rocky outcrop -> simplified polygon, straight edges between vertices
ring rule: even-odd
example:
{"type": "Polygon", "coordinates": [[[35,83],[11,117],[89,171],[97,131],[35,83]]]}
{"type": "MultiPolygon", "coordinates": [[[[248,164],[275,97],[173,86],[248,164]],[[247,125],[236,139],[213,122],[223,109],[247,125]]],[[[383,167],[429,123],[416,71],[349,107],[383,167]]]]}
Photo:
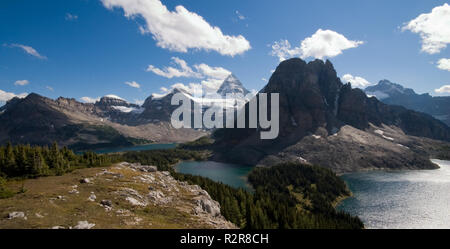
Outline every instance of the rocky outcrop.
{"type": "Polygon", "coordinates": [[[24,212],[19,212],[15,211],[17,212],[12,212],[8,214],[8,219],[14,219],[18,218],[25,219],[26,221],[27,217],[26,217],[24,212]]]}
{"type": "Polygon", "coordinates": [[[66,229],[119,228],[217,228],[224,229],[237,227],[221,215],[219,203],[211,198],[209,194],[198,186],[175,180],[168,171],[157,171],[154,166],[122,162],[107,168],[82,169],[59,177],[48,177],[26,180],[25,187],[29,190],[25,193],[0,201],[0,228],[43,228],[66,229]],[[80,182],[80,179],[90,179],[88,183],[73,185],[80,182]],[[73,190],[79,192],[74,194],[73,190]]]}
{"type": "Polygon", "coordinates": [[[72,228],[77,229],[90,229],[94,227],[95,225],[96,224],[90,223],[87,221],[79,221],[77,225],[72,228]]]}
{"type": "Polygon", "coordinates": [[[164,206],[171,205],[178,202],[180,193],[186,192],[193,196],[191,204],[192,204],[190,212],[191,213],[210,224],[225,228],[233,228],[234,226],[221,215],[220,208],[220,204],[216,201],[212,199],[208,193],[197,185],[190,185],[185,182],[180,182],[176,180],[166,171],[157,171],[155,166],[142,165],[138,163],[131,163],[123,162],[116,167],[127,167],[135,171],[144,172],[135,178],[137,180],[149,185],[147,194],[141,194],[136,190],[127,188],[121,189],[118,193],[123,199],[123,197],[134,206],[146,207],[148,205],[152,205],[164,206]]]}
{"type": "Polygon", "coordinates": [[[197,206],[194,208],[194,212],[197,214],[204,212],[214,217],[217,217],[221,215],[220,210],[220,204],[216,201],[212,200],[212,199],[206,191],[202,190],[203,191],[199,191],[200,196],[194,198],[196,201],[197,206]]]}

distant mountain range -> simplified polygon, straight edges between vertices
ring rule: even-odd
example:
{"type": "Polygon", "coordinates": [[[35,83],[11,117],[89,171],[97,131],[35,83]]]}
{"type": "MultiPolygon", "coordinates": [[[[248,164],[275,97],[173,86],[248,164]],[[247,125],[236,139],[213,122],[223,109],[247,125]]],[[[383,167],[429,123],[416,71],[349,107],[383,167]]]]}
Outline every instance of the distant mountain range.
{"type": "Polygon", "coordinates": [[[365,91],[367,95],[376,97],[384,103],[392,105],[399,105],[409,109],[429,114],[450,126],[450,96],[444,97],[435,97],[431,96],[427,93],[423,94],[418,94],[413,90],[391,82],[388,80],[382,80],[376,85],[367,87],[364,91],[365,91]]]}
{"type": "MultiPolygon", "coordinates": [[[[428,158],[434,149],[450,141],[450,127],[429,115],[407,109],[403,107],[384,104],[376,98],[370,98],[360,89],[353,89],[350,84],[343,84],[338,77],[334,68],[330,61],[315,60],[308,63],[298,58],[282,61],[271,77],[268,84],[258,93],[280,93],[280,132],[278,138],[271,140],[260,140],[260,129],[218,129],[213,136],[215,140],[214,147],[216,151],[215,159],[243,164],[269,166],[284,161],[293,161],[306,162],[330,168],[339,173],[380,168],[410,168],[435,168],[428,158]]],[[[248,103],[245,107],[248,114],[248,103]]]]}
{"type": "MultiPolygon", "coordinates": [[[[154,142],[181,142],[193,140],[206,134],[206,131],[199,129],[174,129],[170,123],[170,117],[173,110],[177,107],[170,104],[171,96],[178,92],[183,93],[194,101],[196,100],[190,93],[180,89],[176,88],[163,97],[149,96],[142,106],[130,103],[114,95],[105,96],[95,103],[82,103],[70,98],[61,97],[55,100],[32,93],[24,98],[13,98],[0,108],[0,145],[10,141],[14,143],[45,145],[54,141],[74,149],[91,149],[121,146],[129,146],[134,144],[154,142]]],[[[234,75],[230,75],[223,83],[217,94],[223,95],[227,93],[248,92],[234,75]]]]}
{"type": "MultiPolygon", "coordinates": [[[[383,168],[400,169],[436,168],[428,159],[450,142],[450,128],[444,123],[435,118],[446,114],[446,98],[437,98],[426,95],[416,95],[414,91],[386,81],[362,91],[340,81],[330,61],[315,60],[308,63],[300,59],[292,59],[281,62],[267,84],[259,93],[280,93],[280,130],[278,138],[271,140],[260,140],[260,129],[219,129],[214,132],[215,143],[210,147],[216,151],[213,159],[243,164],[267,166],[286,161],[294,161],[315,164],[330,168],[339,173],[383,168]],[[412,103],[417,112],[398,105],[390,105],[386,102],[404,100],[403,105],[412,103]],[[417,99],[424,99],[424,104],[416,104],[417,99]],[[439,107],[425,101],[441,103],[439,107]],[[375,95],[384,102],[377,99],[366,95],[375,95]],[[422,112],[430,112],[432,116],[422,112]]],[[[241,96],[250,93],[234,75],[229,75],[214,94],[197,96],[182,88],[175,88],[163,95],[153,95],[147,98],[142,106],[130,103],[114,95],[105,96],[95,103],[81,103],[73,99],[61,97],[54,100],[33,93],[22,99],[13,98],[0,108],[0,144],[9,141],[14,143],[46,145],[55,141],[72,149],[79,150],[123,146],[152,142],[186,142],[210,134],[211,130],[197,129],[174,129],[170,122],[172,112],[177,107],[170,104],[172,96],[177,93],[183,94],[193,102],[201,102],[205,109],[216,104],[225,109],[234,108],[239,103],[245,106],[248,123],[248,98],[241,96]],[[229,94],[235,97],[229,102],[216,100],[229,94]]]]}
{"type": "Polygon", "coordinates": [[[197,96],[181,88],[175,88],[163,96],[156,95],[158,96],[153,95],[146,99],[142,107],[144,110],[140,116],[147,121],[170,121],[172,112],[179,107],[171,105],[171,100],[173,95],[179,93],[185,95],[187,99],[190,99],[192,104],[196,102],[201,103],[204,109],[211,107],[213,105],[222,105],[223,109],[232,108],[236,105],[236,102],[240,102],[243,106],[247,100],[246,95],[250,93],[237,78],[231,73],[223,82],[217,91],[213,93],[204,93],[203,96],[197,96]],[[227,95],[232,97],[231,101],[227,102],[219,101],[219,99],[228,97],[227,95]]]}

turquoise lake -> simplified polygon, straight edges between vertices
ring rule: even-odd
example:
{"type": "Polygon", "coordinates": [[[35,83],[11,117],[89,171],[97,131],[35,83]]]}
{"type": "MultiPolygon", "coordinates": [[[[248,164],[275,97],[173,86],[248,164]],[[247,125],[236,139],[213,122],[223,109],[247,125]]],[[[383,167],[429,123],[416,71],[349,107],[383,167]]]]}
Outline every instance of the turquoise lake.
{"type": "Polygon", "coordinates": [[[170,149],[175,148],[177,144],[175,143],[172,143],[168,144],[152,144],[142,145],[127,147],[116,148],[102,149],[94,151],[95,152],[99,154],[114,153],[118,152],[135,151],[153,150],[164,149],[170,149]]]}
{"type": "MultiPolygon", "coordinates": [[[[215,162],[211,161],[185,161],[179,163],[175,166],[175,170],[180,173],[203,176],[215,181],[220,182],[238,188],[243,188],[247,190],[251,190],[250,186],[247,182],[247,176],[254,167],[235,164],[215,162]]],[[[170,149],[174,148],[178,145],[175,143],[170,144],[152,144],[128,147],[105,149],[98,150],[94,152],[101,154],[130,151],[143,151],[147,150],[170,149]]]]}
{"type": "Polygon", "coordinates": [[[361,173],[354,173],[343,175],[342,178],[346,181],[354,196],[343,201],[337,208],[345,211],[353,215],[359,216],[364,223],[366,228],[402,228],[406,229],[421,228],[450,228],[450,161],[431,160],[440,166],[440,169],[430,170],[399,171],[395,172],[377,171],[361,173]]]}
{"type": "Polygon", "coordinates": [[[175,166],[175,170],[180,173],[187,174],[203,176],[213,180],[219,182],[238,188],[243,188],[251,191],[251,187],[247,183],[247,176],[253,167],[241,165],[208,161],[185,161],[180,163],[175,166]]]}

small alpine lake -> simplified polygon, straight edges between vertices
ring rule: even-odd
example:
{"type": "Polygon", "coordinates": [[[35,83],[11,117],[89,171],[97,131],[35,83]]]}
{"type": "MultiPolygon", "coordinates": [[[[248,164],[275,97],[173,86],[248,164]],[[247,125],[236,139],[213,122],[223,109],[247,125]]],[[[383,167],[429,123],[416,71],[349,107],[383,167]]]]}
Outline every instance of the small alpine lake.
{"type": "Polygon", "coordinates": [[[225,163],[210,161],[184,161],[179,163],[175,166],[175,170],[180,173],[186,174],[197,175],[201,176],[206,177],[217,182],[221,182],[230,186],[238,188],[243,188],[247,190],[251,190],[250,186],[247,182],[247,176],[254,167],[235,164],[225,163]]]}

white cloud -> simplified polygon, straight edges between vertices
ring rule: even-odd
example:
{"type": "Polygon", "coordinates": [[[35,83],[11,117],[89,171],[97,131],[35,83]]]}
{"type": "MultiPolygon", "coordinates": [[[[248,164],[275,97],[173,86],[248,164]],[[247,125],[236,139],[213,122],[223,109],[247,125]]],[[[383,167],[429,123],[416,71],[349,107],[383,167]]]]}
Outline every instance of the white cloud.
{"type": "Polygon", "coordinates": [[[443,58],[439,60],[438,63],[437,67],[440,69],[450,71],[450,59],[443,58]]]}
{"type": "Polygon", "coordinates": [[[260,79],[265,82],[267,82],[267,79],[265,78],[260,79]]]}
{"type": "Polygon", "coordinates": [[[371,83],[365,79],[361,77],[357,76],[354,76],[350,74],[346,74],[341,77],[341,80],[344,84],[350,82],[352,86],[353,87],[360,88],[364,88],[370,85],[371,85],[371,83]]]}
{"type": "Polygon", "coordinates": [[[244,20],[247,18],[237,10],[235,12],[237,16],[240,20],[244,20]]]}
{"type": "Polygon", "coordinates": [[[35,49],[33,47],[20,44],[11,44],[10,47],[15,47],[20,48],[28,54],[36,57],[40,59],[47,59],[47,57],[42,55],[35,49]]]}
{"type": "Polygon", "coordinates": [[[163,87],[160,88],[160,93],[153,93],[152,96],[156,98],[158,98],[163,97],[171,92],[175,89],[179,89],[188,93],[192,95],[193,96],[199,97],[210,94],[216,93],[217,91],[220,87],[223,82],[223,80],[215,79],[206,79],[208,80],[203,80],[199,83],[190,83],[186,84],[182,83],[178,83],[172,84],[169,88],[163,87]]]}
{"type": "Polygon", "coordinates": [[[135,88],[139,88],[141,87],[140,84],[135,81],[130,81],[132,82],[127,82],[123,83],[131,87],[135,88]]]}
{"type": "Polygon", "coordinates": [[[203,64],[195,65],[194,66],[198,72],[199,73],[204,77],[207,77],[217,79],[224,79],[230,75],[232,73],[231,72],[221,67],[212,67],[206,64],[202,63],[203,64]]]}
{"type": "Polygon", "coordinates": [[[280,61],[283,61],[289,58],[295,57],[301,55],[301,51],[299,47],[293,48],[291,48],[291,45],[288,40],[279,40],[281,41],[274,42],[271,47],[272,47],[271,55],[274,56],[278,57],[280,61]]]}
{"type": "Polygon", "coordinates": [[[46,86],[46,90],[47,88],[48,90],[53,92],[54,91],[53,87],[49,86],[46,86]]]}
{"type": "Polygon", "coordinates": [[[171,84],[170,88],[162,87],[160,88],[161,92],[159,93],[154,93],[153,92],[152,97],[156,98],[160,98],[165,96],[171,92],[175,89],[179,89],[183,91],[187,92],[194,96],[202,96],[203,93],[202,84],[196,83],[190,83],[186,85],[182,83],[176,83],[172,85],[171,84]]]}
{"type": "Polygon", "coordinates": [[[445,85],[441,87],[437,89],[435,89],[436,94],[437,93],[450,93],[450,85],[445,85]]]}
{"type": "Polygon", "coordinates": [[[28,93],[16,94],[10,92],[6,92],[2,90],[0,90],[0,102],[5,102],[15,97],[24,98],[28,95],[28,93]]]}
{"type": "Polygon", "coordinates": [[[16,81],[15,81],[14,85],[24,86],[29,84],[30,82],[27,80],[18,80],[16,81]]]}
{"type": "Polygon", "coordinates": [[[298,56],[303,59],[310,57],[321,59],[334,57],[342,53],[343,50],[355,48],[364,43],[363,41],[357,41],[349,40],[343,35],[331,30],[326,30],[318,29],[316,33],[302,41],[299,47],[292,47],[288,40],[281,40],[272,44],[272,50],[271,55],[278,57],[282,61],[289,58],[298,56]]]}
{"type": "Polygon", "coordinates": [[[215,93],[219,89],[222,84],[224,80],[225,79],[218,79],[208,78],[210,79],[202,80],[200,85],[203,90],[205,94],[211,93],[215,93]]]}
{"type": "Polygon", "coordinates": [[[191,67],[189,67],[185,61],[177,57],[172,57],[171,59],[172,59],[174,64],[178,65],[178,68],[170,67],[166,67],[163,69],[156,68],[155,66],[151,65],[150,64],[146,70],[147,71],[152,72],[158,75],[166,78],[181,77],[197,78],[201,78],[200,74],[193,71],[191,67]]]}
{"type": "Polygon", "coordinates": [[[171,89],[167,89],[163,90],[163,93],[169,92],[175,87],[182,89],[191,93],[200,94],[200,92],[203,88],[203,93],[208,93],[217,91],[223,82],[231,73],[230,71],[224,68],[220,67],[213,67],[203,63],[194,65],[192,69],[185,61],[176,57],[172,57],[173,62],[178,65],[178,68],[170,67],[164,67],[163,69],[157,68],[151,65],[146,70],[166,78],[181,77],[201,79],[200,83],[189,83],[189,85],[185,85],[182,83],[178,83],[172,86],[171,89]]]}
{"type": "Polygon", "coordinates": [[[180,5],[176,6],[174,11],[169,11],[166,6],[162,4],[160,0],[101,0],[104,6],[109,9],[118,8],[122,8],[127,18],[131,18],[142,17],[145,21],[146,25],[138,27],[142,33],[151,33],[157,42],[157,46],[173,51],[182,52],[186,52],[190,49],[196,49],[208,51],[214,50],[223,55],[233,56],[243,53],[251,48],[250,43],[241,35],[236,36],[224,35],[219,27],[210,25],[203,17],[195,13],[189,11],[184,7],[180,5]]]}
{"type": "Polygon", "coordinates": [[[315,34],[309,37],[302,41],[301,46],[302,58],[312,57],[322,59],[325,57],[334,57],[342,53],[342,51],[348,49],[357,47],[365,42],[359,41],[355,41],[349,40],[343,35],[331,30],[323,30],[319,29],[315,34]]]}
{"type": "Polygon", "coordinates": [[[65,20],[70,21],[74,21],[78,19],[78,16],[70,13],[66,13],[65,18],[65,20]]]}
{"type": "Polygon", "coordinates": [[[430,13],[422,14],[410,21],[402,27],[402,30],[410,30],[411,32],[419,34],[422,40],[422,46],[421,51],[431,54],[439,53],[443,49],[450,43],[450,7],[446,2],[444,5],[433,8],[430,13]]]}
{"type": "Polygon", "coordinates": [[[87,97],[82,97],[79,99],[83,102],[88,103],[94,103],[100,100],[100,97],[95,98],[87,97]]]}
{"type": "Polygon", "coordinates": [[[152,72],[160,76],[171,79],[172,78],[177,78],[181,77],[202,79],[203,78],[224,79],[232,73],[228,70],[221,67],[213,67],[203,63],[194,65],[195,71],[187,63],[187,62],[177,57],[172,57],[173,63],[178,66],[177,68],[169,66],[162,69],[156,67],[152,65],[149,65],[146,71],[152,72]]]}

